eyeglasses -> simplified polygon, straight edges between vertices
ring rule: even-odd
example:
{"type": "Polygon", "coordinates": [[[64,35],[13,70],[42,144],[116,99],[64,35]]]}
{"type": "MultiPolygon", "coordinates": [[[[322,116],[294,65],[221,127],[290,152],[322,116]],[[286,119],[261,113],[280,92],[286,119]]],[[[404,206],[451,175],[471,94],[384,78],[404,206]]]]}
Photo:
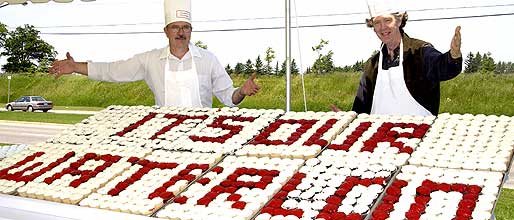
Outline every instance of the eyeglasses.
{"type": "Polygon", "coordinates": [[[181,30],[186,33],[190,33],[192,30],[192,26],[188,25],[181,26],[175,25],[170,26],[169,28],[173,33],[177,33],[181,30]]]}

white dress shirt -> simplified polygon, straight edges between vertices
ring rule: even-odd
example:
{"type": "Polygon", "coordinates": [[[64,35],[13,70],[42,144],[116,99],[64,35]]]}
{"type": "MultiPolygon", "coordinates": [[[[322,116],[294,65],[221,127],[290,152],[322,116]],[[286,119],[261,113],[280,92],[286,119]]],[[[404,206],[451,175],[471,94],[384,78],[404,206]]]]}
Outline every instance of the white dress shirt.
{"type": "Polygon", "coordinates": [[[202,106],[208,107],[212,107],[212,95],[214,94],[220,102],[227,106],[234,106],[232,100],[232,96],[235,89],[232,81],[222,65],[212,53],[204,49],[189,44],[189,50],[182,59],[178,59],[170,53],[169,46],[164,48],[154,50],[138,54],[127,60],[112,62],[94,62],[88,61],[88,75],[90,79],[111,82],[129,82],[141,80],[145,81],[154,94],[155,104],[161,106],[165,106],[165,87],[164,70],[167,58],[170,63],[170,68],[180,71],[186,69],[191,68],[191,58],[194,56],[199,81],[200,95],[202,106]]]}

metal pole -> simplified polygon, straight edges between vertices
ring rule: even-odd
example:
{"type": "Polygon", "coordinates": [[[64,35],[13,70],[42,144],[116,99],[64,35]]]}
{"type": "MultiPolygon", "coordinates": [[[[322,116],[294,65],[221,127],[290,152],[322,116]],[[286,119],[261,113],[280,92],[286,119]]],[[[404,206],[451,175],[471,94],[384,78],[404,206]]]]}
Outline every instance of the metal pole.
{"type": "Polygon", "coordinates": [[[10,101],[10,86],[11,76],[8,76],[8,96],[7,99],[8,97],[7,102],[8,104],[10,101]]]}
{"type": "Polygon", "coordinates": [[[286,6],[285,5],[286,11],[285,19],[286,23],[285,25],[286,27],[286,35],[285,33],[286,39],[286,58],[285,62],[286,66],[286,107],[285,111],[288,112],[290,111],[291,97],[291,21],[290,16],[291,18],[291,12],[290,8],[291,4],[291,0],[285,0],[286,6]]]}

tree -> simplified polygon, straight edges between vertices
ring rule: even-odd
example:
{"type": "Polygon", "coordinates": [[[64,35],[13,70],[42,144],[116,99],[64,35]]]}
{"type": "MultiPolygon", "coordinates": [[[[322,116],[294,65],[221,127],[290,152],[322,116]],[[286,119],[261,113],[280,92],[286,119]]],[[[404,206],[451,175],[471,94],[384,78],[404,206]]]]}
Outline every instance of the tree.
{"type": "Polygon", "coordinates": [[[362,59],[361,61],[357,61],[352,67],[352,71],[357,72],[362,72],[364,68],[364,62],[362,59]]]}
{"type": "Polygon", "coordinates": [[[467,56],[465,60],[465,68],[464,73],[473,73],[477,72],[478,68],[479,67],[475,65],[475,57],[473,53],[471,51],[467,56]]]}
{"type": "Polygon", "coordinates": [[[331,50],[325,55],[324,56],[321,52],[326,45],[328,45],[329,42],[322,39],[321,39],[320,43],[312,48],[312,50],[318,54],[318,58],[315,61],[311,69],[311,71],[318,74],[322,74],[327,73],[333,71],[334,67],[333,62],[332,56],[333,58],[333,51],[331,50]]]}
{"type": "Polygon", "coordinates": [[[241,63],[239,62],[235,65],[234,70],[234,74],[243,74],[245,66],[241,63]]]}
{"type": "Polygon", "coordinates": [[[207,50],[208,48],[208,46],[201,41],[196,41],[195,44],[195,46],[202,48],[207,50]]]}
{"type": "Polygon", "coordinates": [[[280,71],[279,67],[279,63],[277,60],[274,71],[274,75],[279,75],[280,71]]]}
{"type": "Polygon", "coordinates": [[[244,66],[244,74],[247,75],[251,75],[255,70],[252,62],[249,58],[244,66]]]}
{"type": "Polygon", "coordinates": [[[331,72],[334,68],[333,61],[333,51],[329,51],[327,55],[323,55],[318,58],[313,65],[311,71],[318,74],[323,74],[331,72]]]}
{"type": "Polygon", "coordinates": [[[488,53],[483,55],[482,60],[480,64],[479,72],[484,74],[489,73],[493,73],[496,68],[496,66],[494,60],[491,56],[491,53],[488,53]]]}
{"type": "Polygon", "coordinates": [[[262,75],[262,74],[264,71],[264,67],[262,61],[260,57],[260,55],[256,58],[255,65],[255,71],[257,74],[258,75],[262,75]]]}
{"type": "Polygon", "coordinates": [[[343,67],[335,67],[334,69],[335,71],[348,72],[362,72],[364,67],[364,61],[362,60],[358,61],[356,61],[356,63],[350,66],[347,65],[343,67]]]}
{"type": "Polygon", "coordinates": [[[505,73],[509,74],[510,73],[514,73],[514,63],[510,62],[509,62],[505,64],[505,73]]]}
{"type": "Polygon", "coordinates": [[[480,68],[482,61],[482,55],[478,52],[477,52],[474,59],[472,63],[473,68],[477,68],[472,70],[476,70],[473,72],[478,72],[480,68]]]}
{"type": "Polygon", "coordinates": [[[7,26],[1,23],[0,24],[0,49],[3,48],[4,43],[6,35],[7,35],[8,31],[6,27],[7,26]]]}
{"type": "Polygon", "coordinates": [[[233,69],[232,71],[230,64],[226,64],[228,65],[225,67],[226,72],[230,75],[234,74],[233,73],[233,69]]]}
{"type": "Polygon", "coordinates": [[[270,47],[269,46],[266,50],[266,54],[265,61],[266,61],[265,72],[267,74],[272,74],[272,69],[270,65],[270,63],[274,60],[275,56],[275,51],[270,47]]]}
{"type": "MultiPolygon", "coordinates": [[[[8,32],[7,28],[5,27],[7,26],[1,23],[0,24],[0,51],[1,53],[2,49],[4,46],[5,39],[8,32]]],[[[0,52],[0,56],[1,58],[1,54],[0,52]]]]}
{"type": "MultiPolygon", "coordinates": [[[[298,74],[299,72],[299,70],[294,59],[292,59],[291,64],[291,74],[298,74]]],[[[286,73],[286,62],[284,61],[281,66],[281,68],[279,72],[279,75],[285,75],[286,73]]]]}
{"type": "Polygon", "coordinates": [[[506,71],[506,63],[501,61],[497,63],[496,66],[495,71],[493,71],[497,74],[502,74],[506,72],[505,69],[506,71]]]}
{"type": "Polygon", "coordinates": [[[284,61],[281,65],[280,70],[277,75],[278,75],[282,76],[286,74],[286,61],[284,61]]]}
{"type": "Polygon", "coordinates": [[[8,56],[7,63],[2,68],[7,72],[11,72],[15,73],[20,72],[25,72],[46,71],[50,63],[55,60],[56,53],[54,47],[44,41],[40,38],[39,33],[32,25],[26,25],[23,27],[19,27],[8,33],[4,43],[4,50],[0,55],[4,56],[8,56]]]}
{"type": "Polygon", "coordinates": [[[291,74],[299,74],[299,72],[300,72],[298,67],[297,66],[296,61],[295,63],[295,59],[292,59],[291,64],[291,74]]]}

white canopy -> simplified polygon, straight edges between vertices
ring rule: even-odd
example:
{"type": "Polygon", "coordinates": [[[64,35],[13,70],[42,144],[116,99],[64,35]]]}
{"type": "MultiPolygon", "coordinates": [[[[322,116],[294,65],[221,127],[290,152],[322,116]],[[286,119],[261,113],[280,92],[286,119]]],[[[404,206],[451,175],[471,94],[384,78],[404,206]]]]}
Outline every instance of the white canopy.
{"type": "MultiPolygon", "coordinates": [[[[1,5],[2,4],[6,3],[11,4],[23,4],[29,1],[25,0],[0,0],[1,5]]],[[[51,0],[29,0],[30,2],[35,3],[46,3],[50,1],[51,0]]],[[[74,1],[72,0],[53,0],[53,1],[61,3],[68,3],[74,1]]],[[[86,2],[94,1],[96,0],[80,0],[86,2]]]]}

